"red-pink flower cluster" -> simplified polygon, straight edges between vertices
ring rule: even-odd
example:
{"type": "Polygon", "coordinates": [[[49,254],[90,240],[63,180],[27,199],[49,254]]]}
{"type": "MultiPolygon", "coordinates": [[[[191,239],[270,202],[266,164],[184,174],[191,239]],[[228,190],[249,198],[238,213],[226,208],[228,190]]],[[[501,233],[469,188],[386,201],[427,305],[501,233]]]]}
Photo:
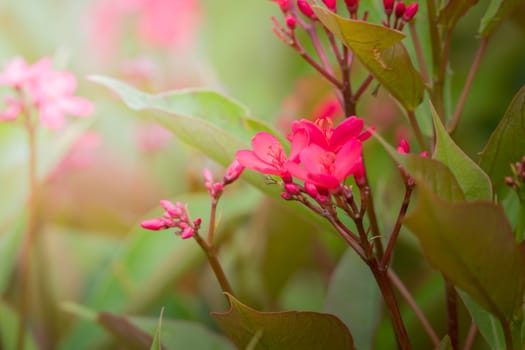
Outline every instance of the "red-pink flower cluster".
{"type": "Polygon", "coordinates": [[[191,220],[186,206],[180,202],[173,203],[167,200],[161,200],[160,203],[164,211],[163,217],[146,220],[141,223],[141,226],[146,229],[153,230],[159,230],[171,228],[177,228],[180,230],[176,232],[183,239],[191,238],[195,232],[199,229],[202,219],[198,218],[192,221],[191,220]]]}
{"type": "Polygon", "coordinates": [[[48,58],[44,58],[32,65],[27,64],[23,58],[17,57],[4,66],[3,70],[0,74],[0,86],[6,86],[12,88],[16,94],[7,96],[4,101],[5,109],[0,112],[0,120],[15,120],[22,112],[30,113],[33,108],[38,111],[40,122],[46,127],[52,129],[59,129],[64,123],[64,115],[83,116],[90,115],[93,111],[93,106],[91,102],[83,98],[74,95],[77,85],[75,76],[69,72],[52,70],[52,61],[48,58]]]}
{"type": "Polygon", "coordinates": [[[312,185],[322,192],[337,190],[348,176],[362,174],[362,142],[371,136],[371,129],[363,130],[364,123],[362,119],[353,116],[348,118],[334,129],[330,118],[320,118],[313,122],[305,119],[292,123],[292,133],[287,137],[291,144],[291,150],[288,156],[283,147],[276,137],[266,132],[258,132],[252,140],[252,150],[242,150],[237,152],[236,158],[242,166],[270,175],[276,175],[282,178],[286,192],[292,195],[301,189],[293,182],[294,178],[303,182],[305,188],[312,188],[312,185]]]}

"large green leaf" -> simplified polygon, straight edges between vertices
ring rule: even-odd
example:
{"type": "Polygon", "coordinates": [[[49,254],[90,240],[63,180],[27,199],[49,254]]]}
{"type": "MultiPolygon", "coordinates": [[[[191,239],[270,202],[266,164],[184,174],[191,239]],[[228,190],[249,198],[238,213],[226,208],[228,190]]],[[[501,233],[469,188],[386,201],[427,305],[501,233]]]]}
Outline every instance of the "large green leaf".
{"type": "MultiPolygon", "coordinates": [[[[183,240],[168,231],[154,232],[144,230],[138,224],[130,233],[122,248],[91,283],[91,288],[82,302],[91,308],[102,309],[112,312],[139,312],[152,303],[189,270],[206,259],[206,255],[193,240],[183,240]]],[[[228,192],[223,197],[218,209],[222,225],[218,227],[216,239],[220,239],[226,233],[219,228],[227,226],[240,218],[253,212],[260,196],[258,192],[250,188],[246,187],[241,190],[228,192]]],[[[62,344],[62,349],[85,349],[96,348],[104,339],[90,322],[80,322],[62,344]]],[[[187,204],[192,217],[202,216],[203,220],[202,227],[207,228],[210,199],[208,193],[196,193],[177,196],[176,200],[187,204]]],[[[158,217],[162,213],[158,207],[144,218],[158,217]]],[[[217,294],[221,290],[217,285],[217,294]]]]}
{"type": "Polygon", "coordinates": [[[491,35],[492,33],[497,27],[511,12],[521,1],[519,0],[492,0],[484,16],[481,21],[479,31],[478,29],[480,35],[485,38],[491,35]]]}
{"type": "Polygon", "coordinates": [[[492,134],[481,154],[480,165],[490,177],[498,194],[503,193],[507,187],[504,182],[505,176],[510,175],[511,171],[510,164],[519,160],[525,155],[525,87],[524,85],[514,97],[503,117],[496,129],[492,134]]]}
{"type": "Polygon", "coordinates": [[[253,350],[270,349],[285,349],[289,350],[318,349],[354,349],[353,339],[346,326],[334,315],[312,312],[289,311],[285,312],[259,312],[248,307],[237,300],[232,295],[227,295],[231,304],[231,309],[224,313],[212,313],[221,328],[235,344],[239,349],[245,349],[249,344],[253,350]]]}
{"type": "Polygon", "coordinates": [[[439,14],[438,21],[440,24],[445,26],[449,30],[455,27],[458,20],[465,15],[470,8],[477,4],[479,0],[465,0],[461,1],[453,0],[449,0],[445,6],[441,9],[439,14]]]}
{"type": "Polygon", "coordinates": [[[424,254],[432,265],[444,274],[452,283],[465,291],[482,306],[500,319],[510,319],[516,310],[521,306],[525,282],[524,259],[514,239],[511,227],[502,208],[494,203],[482,201],[472,202],[449,202],[440,199],[424,186],[419,186],[417,206],[413,212],[405,218],[404,223],[418,238],[424,254]]]}
{"type": "Polygon", "coordinates": [[[492,186],[489,178],[478,165],[467,156],[455,143],[448,134],[435,110],[431,107],[434,124],[436,139],[436,145],[434,158],[440,161],[448,167],[457,180],[467,200],[485,199],[489,201],[492,197],[492,186]]]}
{"type": "Polygon", "coordinates": [[[457,180],[448,167],[439,161],[413,154],[400,154],[382,138],[376,132],[374,135],[393,159],[415,179],[417,183],[425,184],[435,194],[439,195],[441,198],[449,200],[464,200],[464,195],[460,186],[457,180]]]}
{"type": "Polygon", "coordinates": [[[381,317],[381,295],[374,278],[368,267],[362,261],[353,250],[348,250],[342,258],[333,274],[328,288],[324,311],[337,316],[351,329],[355,344],[357,349],[373,349],[375,332],[381,317]]]}
{"type": "Polygon", "coordinates": [[[484,309],[479,306],[471,297],[462,291],[458,292],[481,334],[492,350],[504,350],[506,347],[503,331],[499,322],[497,319],[484,309]]]}
{"type": "Polygon", "coordinates": [[[326,9],[315,6],[313,8],[320,21],[335,35],[347,45],[374,76],[407,110],[412,111],[422,102],[424,93],[424,85],[419,73],[414,67],[405,46],[401,42],[405,35],[400,32],[383,26],[359,20],[345,19],[326,9]]]}

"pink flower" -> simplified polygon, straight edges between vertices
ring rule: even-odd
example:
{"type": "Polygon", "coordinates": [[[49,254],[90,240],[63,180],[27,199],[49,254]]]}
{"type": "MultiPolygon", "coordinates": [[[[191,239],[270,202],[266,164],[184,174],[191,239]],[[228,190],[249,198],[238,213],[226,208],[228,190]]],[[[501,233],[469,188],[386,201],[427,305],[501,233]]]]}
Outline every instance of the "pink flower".
{"type": "MultiPolygon", "coordinates": [[[[315,144],[324,149],[334,152],[338,152],[348,140],[355,138],[363,141],[371,137],[371,129],[362,131],[364,125],[363,120],[354,116],[351,116],[343,121],[338,127],[332,128],[333,123],[331,119],[327,118],[320,118],[313,122],[306,120],[295,121],[292,125],[292,135],[287,136],[292,142],[292,150],[294,147],[294,142],[297,137],[303,133],[306,133],[308,137],[307,144],[315,144]]],[[[304,136],[301,136],[300,142],[303,143],[304,136]]]]}
{"type": "Polygon", "coordinates": [[[259,132],[252,138],[252,146],[253,150],[241,150],[236,153],[236,159],[243,167],[252,169],[260,172],[264,174],[275,175],[285,177],[289,174],[286,165],[288,159],[282,146],[276,137],[266,132],[259,132]]]}
{"type": "Polygon", "coordinates": [[[357,171],[361,165],[361,159],[362,147],[361,143],[358,139],[354,138],[345,143],[343,147],[336,153],[323,148],[316,144],[312,144],[301,151],[300,156],[301,163],[287,162],[287,168],[292,176],[320,187],[331,190],[338,188],[345,178],[351,175],[357,171]]]}
{"type": "Polygon", "coordinates": [[[22,58],[17,57],[5,65],[4,69],[0,74],[0,85],[5,85],[17,91],[16,96],[8,96],[5,100],[8,109],[0,116],[2,120],[15,119],[24,108],[36,108],[39,113],[39,118],[43,125],[51,129],[60,128],[64,122],[64,115],[87,116],[93,112],[93,105],[88,100],[73,95],[76,89],[76,79],[71,73],[62,71],[52,71],[50,58],[44,58],[32,65],[28,65],[22,58]]]}

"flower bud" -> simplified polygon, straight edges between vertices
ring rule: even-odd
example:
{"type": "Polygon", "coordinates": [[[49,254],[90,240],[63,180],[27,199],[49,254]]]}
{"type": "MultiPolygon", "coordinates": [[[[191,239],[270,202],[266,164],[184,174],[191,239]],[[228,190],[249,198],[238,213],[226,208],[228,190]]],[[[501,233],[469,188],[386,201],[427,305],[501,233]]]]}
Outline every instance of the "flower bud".
{"type": "Polygon", "coordinates": [[[395,8],[395,14],[397,18],[402,18],[406,10],[406,5],[404,4],[405,3],[401,1],[399,2],[398,2],[395,8]]]}
{"type": "Polygon", "coordinates": [[[292,200],[293,198],[293,196],[287,192],[281,192],[280,196],[285,200],[292,200]]]}
{"type": "Polygon", "coordinates": [[[410,146],[408,142],[404,139],[401,139],[397,147],[397,152],[401,154],[408,154],[410,151],[410,146]]]}
{"type": "Polygon", "coordinates": [[[286,183],[284,187],[286,192],[292,195],[297,195],[301,193],[301,189],[299,185],[295,183],[286,183]]]}
{"type": "Polygon", "coordinates": [[[394,4],[395,0],[383,0],[383,4],[385,12],[386,13],[388,17],[392,14],[394,8],[394,4]]]}
{"type": "Polygon", "coordinates": [[[244,167],[236,160],[234,160],[229,166],[223,179],[223,184],[226,185],[231,183],[238,179],[242,173],[244,169],[244,167]]]}
{"type": "Polygon", "coordinates": [[[357,12],[359,4],[359,0],[345,0],[345,3],[347,7],[349,12],[352,14],[358,13],[357,12]]]}
{"type": "Polygon", "coordinates": [[[278,3],[282,12],[288,12],[290,8],[290,1],[292,0],[271,0],[274,2],[278,3]]]}
{"type": "Polygon", "coordinates": [[[200,217],[196,218],[193,222],[193,226],[197,228],[197,230],[200,226],[202,222],[202,218],[200,217]]]}
{"type": "Polygon", "coordinates": [[[309,19],[315,20],[316,18],[316,16],[309,3],[305,0],[298,0],[297,3],[299,9],[305,16],[311,18],[309,19]]]}
{"type": "Polygon", "coordinates": [[[402,17],[402,20],[405,22],[409,22],[416,14],[418,10],[419,4],[414,2],[407,7],[402,17]]]}
{"type": "Polygon", "coordinates": [[[297,23],[297,19],[293,16],[287,16],[285,20],[286,26],[293,31],[296,27],[297,23]]]}
{"type": "Polygon", "coordinates": [[[194,229],[190,226],[189,226],[184,229],[183,229],[181,233],[181,237],[182,239],[186,239],[192,237],[194,233],[194,229]]]}
{"type": "Polygon", "coordinates": [[[159,230],[167,228],[165,221],[161,218],[154,218],[156,219],[151,219],[143,221],[142,221],[140,225],[145,229],[152,230],[159,230]]]}
{"type": "Polygon", "coordinates": [[[336,9],[336,0],[323,0],[323,2],[327,7],[329,9],[333,11],[337,10],[336,9]]]}
{"type": "Polygon", "coordinates": [[[312,197],[312,198],[316,198],[319,194],[317,188],[317,186],[311,183],[307,182],[305,182],[304,186],[306,193],[312,197]]]}
{"type": "Polygon", "coordinates": [[[161,206],[171,218],[175,218],[179,217],[182,213],[182,211],[180,207],[180,205],[176,205],[171,202],[167,200],[161,200],[160,203],[161,206]]]}

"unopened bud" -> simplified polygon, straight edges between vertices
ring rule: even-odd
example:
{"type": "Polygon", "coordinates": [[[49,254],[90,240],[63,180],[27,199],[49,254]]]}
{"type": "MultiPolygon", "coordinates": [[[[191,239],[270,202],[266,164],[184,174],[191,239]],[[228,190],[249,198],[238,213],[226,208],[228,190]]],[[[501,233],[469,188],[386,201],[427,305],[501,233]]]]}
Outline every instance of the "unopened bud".
{"type": "Polygon", "coordinates": [[[287,16],[285,20],[286,25],[289,29],[294,30],[296,28],[297,20],[294,16],[287,16]]]}
{"type": "Polygon", "coordinates": [[[281,176],[281,177],[283,181],[286,185],[286,183],[291,183],[293,180],[292,176],[288,173],[285,174],[281,176]]]}
{"type": "Polygon", "coordinates": [[[299,9],[305,16],[310,18],[311,19],[316,19],[316,16],[314,12],[309,3],[305,0],[298,0],[297,3],[299,9]]]}
{"type": "Polygon", "coordinates": [[[288,12],[290,8],[290,1],[292,0],[271,0],[274,2],[278,3],[282,12],[288,12]]]}
{"type": "Polygon", "coordinates": [[[401,1],[399,2],[398,2],[395,8],[395,14],[397,18],[402,18],[406,10],[406,5],[404,4],[405,3],[401,1]]]}
{"type": "Polygon", "coordinates": [[[418,3],[411,3],[406,9],[402,17],[402,19],[404,22],[408,22],[412,20],[412,18],[416,15],[419,6],[418,3]]]}
{"type": "Polygon", "coordinates": [[[293,196],[287,192],[281,192],[280,196],[285,200],[292,200],[293,198],[293,196]]]}
{"type": "Polygon", "coordinates": [[[359,4],[359,0],[345,0],[345,3],[347,7],[349,12],[352,14],[358,13],[357,12],[359,4]]]}
{"type": "Polygon", "coordinates": [[[165,221],[161,218],[154,218],[156,219],[151,219],[143,221],[142,221],[140,225],[144,228],[150,230],[159,230],[167,228],[165,221]]]}
{"type": "Polygon", "coordinates": [[[182,211],[179,205],[176,205],[171,202],[167,200],[161,200],[160,203],[161,207],[165,210],[168,215],[173,218],[179,217],[182,213],[182,211]]]}
{"type": "Polygon", "coordinates": [[[336,9],[336,0],[323,0],[323,2],[327,7],[329,9],[333,11],[337,10],[336,9]]]}
{"type": "Polygon", "coordinates": [[[397,147],[397,152],[401,154],[407,154],[410,152],[410,148],[409,144],[405,139],[401,139],[397,147]]]}
{"type": "Polygon", "coordinates": [[[305,182],[304,187],[305,188],[305,192],[313,198],[316,198],[319,194],[317,188],[317,186],[311,183],[307,182],[305,182]]]}
{"type": "Polygon", "coordinates": [[[515,181],[514,180],[511,176],[506,176],[504,180],[506,185],[507,185],[511,187],[515,187],[516,185],[515,181]]]}
{"type": "Polygon", "coordinates": [[[394,7],[395,0],[383,0],[383,4],[386,15],[389,16],[392,14],[394,7]]]}
{"type": "Polygon", "coordinates": [[[184,228],[181,233],[181,237],[182,239],[186,239],[192,237],[195,231],[194,230],[191,226],[187,226],[189,227],[184,228]]]}
{"type": "Polygon", "coordinates": [[[284,187],[286,192],[292,195],[297,195],[301,193],[301,189],[299,185],[295,183],[286,183],[284,187]]]}
{"type": "Polygon", "coordinates": [[[244,169],[244,167],[236,160],[234,160],[229,166],[223,179],[223,184],[226,185],[231,183],[238,179],[242,173],[244,169]]]}
{"type": "Polygon", "coordinates": [[[196,218],[193,222],[193,226],[198,229],[200,226],[202,222],[202,218],[200,217],[196,218]]]}

